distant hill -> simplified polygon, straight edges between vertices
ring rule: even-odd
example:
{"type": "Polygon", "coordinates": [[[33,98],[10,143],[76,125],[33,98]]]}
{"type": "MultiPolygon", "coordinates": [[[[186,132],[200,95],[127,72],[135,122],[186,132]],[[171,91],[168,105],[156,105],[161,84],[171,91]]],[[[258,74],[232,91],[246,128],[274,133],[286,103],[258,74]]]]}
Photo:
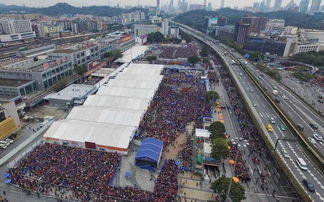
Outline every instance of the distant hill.
{"type": "Polygon", "coordinates": [[[52,6],[44,8],[27,7],[21,6],[10,5],[0,4],[0,14],[19,13],[25,13],[29,14],[34,13],[42,14],[50,16],[57,16],[65,14],[73,14],[71,15],[78,14],[92,15],[99,16],[114,16],[119,15],[122,13],[127,13],[136,10],[141,10],[145,12],[148,10],[140,8],[125,9],[106,6],[99,6],[79,7],[75,7],[70,5],[66,3],[59,3],[52,6]]]}
{"type": "Polygon", "coordinates": [[[239,22],[241,17],[248,15],[258,16],[262,16],[267,17],[273,19],[284,19],[287,26],[296,26],[304,28],[323,29],[324,31],[324,13],[320,13],[312,15],[301,13],[289,11],[280,11],[263,13],[263,12],[254,13],[246,11],[234,10],[229,8],[225,8],[217,11],[195,10],[191,11],[178,15],[175,19],[177,21],[194,27],[200,30],[205,31],[207,27],[207,18],[210,16],[215,16],[222,15],[228,17],[228,24],[233,24],[233,25],[237,22],[239,22]]]}

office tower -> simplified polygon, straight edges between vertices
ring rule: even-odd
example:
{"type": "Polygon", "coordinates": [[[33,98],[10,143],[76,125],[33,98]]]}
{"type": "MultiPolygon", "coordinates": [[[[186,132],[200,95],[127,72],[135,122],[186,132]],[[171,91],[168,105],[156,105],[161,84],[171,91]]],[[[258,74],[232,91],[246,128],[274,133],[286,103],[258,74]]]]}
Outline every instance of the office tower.
{"type": "Polygon", "coordinates": [[[235,41],[241,44],[243,44],[245,40],[247,35],[248,35],[248,30],[250,26],[249,24],[237,23],[235,25],[234,35],[233,36],[235,41]]]}
{"type": "Polygon", "coordinates": [[[265,6],[267,10],[270,8],[271,4],[271,0],[266,0],[266,4],[265,2],[266,5],[265,6]]]}
{"type": "Polygon", "coordinates": [[[279,10],[281,8],[282,0],[275,0],[275,3],[273,8],[275,9],[273,10],[279,10]]]}
{"type": "Polygon", "coordinates": [[[221,3],[220,8],[224,8],[224,0],[221,0],[221,3]]]}
{"type": "Polygon", "coordinates": [[[309,11],[311,13],[318,12],[320,8],[321,2],[321,0],[312,0],[312,1],[309,11]]]}
{"type": "Polygon", "coordinates": [[[301,0],[300,4],[299,5],[299,11],[303,13],[307,12],[309,4],[310,1],[308,0],[301,0]]]}
{"type": "Polygon", "coordinates": [[[160,0],[157,0],[157,5],[156,6],[158,10],[160,7],[160,0]]]}

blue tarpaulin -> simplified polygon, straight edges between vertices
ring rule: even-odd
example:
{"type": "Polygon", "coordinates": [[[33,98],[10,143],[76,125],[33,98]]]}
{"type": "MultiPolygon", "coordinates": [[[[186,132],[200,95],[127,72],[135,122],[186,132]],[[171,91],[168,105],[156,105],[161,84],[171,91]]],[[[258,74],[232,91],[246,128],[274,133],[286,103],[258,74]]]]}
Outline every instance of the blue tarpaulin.
{"type": "Polygon", "coordinates": [[[11,176],[10,175],[10,174],[6,172],[6,173],[3,174],[3,178],[6,179],[11,176]]]}
{"type": "Polygon", "coordinates": [[[131,177],[132,173],[131,175],[131,172],[127,172],[129,171],[125,172],[125,177],[131,177]]]}
{"type": "Polygon", "coordinates": [[[135,157],[136,165],[142,168],[143,168],[147,169],[151,171],[155,171],[160,160],[163,147],[163,142],[155,138],[145,138],[142,142],[140,147],[135,157]]]}
{"type": "Polygon", "coordinates": [[[10,179],[8,179],[4,181],[6,185],[7,184],[11,183],[12,180],[10,179]]]}

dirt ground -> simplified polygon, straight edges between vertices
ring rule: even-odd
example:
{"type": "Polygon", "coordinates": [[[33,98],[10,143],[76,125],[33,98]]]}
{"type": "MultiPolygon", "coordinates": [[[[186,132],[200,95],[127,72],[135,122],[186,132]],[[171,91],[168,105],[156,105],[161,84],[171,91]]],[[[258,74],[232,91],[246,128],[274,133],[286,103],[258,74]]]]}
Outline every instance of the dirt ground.
{"type": "Polygon", "coordinates": [[[52,116],[56,117],[56,120],[64,118],[63,116],[66,115],[66,112],[63,110],[52,107],[45,105],[41,105],[43,106],[38,106],[26,112],[26,115],[33,116],[41,117],[48,116],[52,116]]]}
{"type": "Polygon", "coordinates": [[[183,145],[187,140],[187,138],[185,134],[186,133],[183,133],[179,135],[174,143],[169,145],[168,146],[164,151],[162,155],[162,159],[176,159],[177,155],[183,148],[184,147],[179,145],[183,145]]]}

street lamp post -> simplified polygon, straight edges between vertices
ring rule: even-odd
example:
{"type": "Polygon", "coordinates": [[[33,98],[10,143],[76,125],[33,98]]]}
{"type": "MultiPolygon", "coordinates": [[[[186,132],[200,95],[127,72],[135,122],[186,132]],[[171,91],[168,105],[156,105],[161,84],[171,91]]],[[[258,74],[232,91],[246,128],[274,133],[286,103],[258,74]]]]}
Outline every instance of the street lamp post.
{"type": "Polygon", "coordinates": [[[239,152],[239,147],[241,146],[240,143],[240,142],[244,141],[242,140],[244,139],[240,140],[239,141],[237,144],[237,152],[235,156],[234,164],[232,173],[232,177],[231,177],[227,192],[226,197],[226,201],[231,201],[229,196],[232,184],[233,178],[235,175],[235,169],[238,156],[239,152]]]}

